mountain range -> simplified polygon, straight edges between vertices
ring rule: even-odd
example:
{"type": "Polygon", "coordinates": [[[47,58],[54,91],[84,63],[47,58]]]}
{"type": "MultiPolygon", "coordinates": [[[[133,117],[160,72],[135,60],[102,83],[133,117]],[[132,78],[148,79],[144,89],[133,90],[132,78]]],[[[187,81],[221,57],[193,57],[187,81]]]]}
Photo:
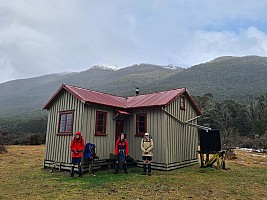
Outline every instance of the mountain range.
{"type": "Polygon", "coordinates": [[[4,117],[41,112],[42,107],[63,83],[77,86],[108,93],[121,96],[131,96],[135,95],[135,87],[140,88],[140,93],[142,94],[182,87],[188,88],[190,94],[195,95],[202,95],[211,92],[216,100],[220,100],[231,99],[245,102],[249,101],[259,95],[267,92],[267,57],[252,56],[238,57],[226,56],[228,57],[220,57],[208,62],[193,66],[187,69],[171,65],[165,66],[146,64],[138,64],[123,68],[113,68],[106,66],[94,66],[85,71],[72,73],[53,74],[37,77],[10,81],[0,84],[0,117],[4,117]]]}
{"type": "Polygon", "coordinates": [[[249,102],[256,97],[267,92],[267,57],[252,56],[236,57],[226,56],[228,57],[219,57],[209,62],[193,66],[181,72],[173,75],[157,82],[151,86],[147,86],[153,90],[157,90],[155,89],[163,90],[171,88],[184,87],[188,88],[190,93],[193,95],[202,95],[206,93],[211,93],[217,101],[228,99],[234,100],[245,103],[249,102]]]}

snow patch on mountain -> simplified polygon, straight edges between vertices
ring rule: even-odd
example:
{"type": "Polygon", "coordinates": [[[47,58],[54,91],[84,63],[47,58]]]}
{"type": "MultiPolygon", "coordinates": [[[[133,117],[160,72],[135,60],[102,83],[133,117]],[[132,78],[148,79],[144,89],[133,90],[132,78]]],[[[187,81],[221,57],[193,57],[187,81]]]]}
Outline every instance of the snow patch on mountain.
{"type": "Polygon", "coordinates": [[[96,65],[91,68],[93,69],[108,70],[116,71],[120,69],[119,67],[106,65],[96,65]]]}
{"type": "Polygon", "coordinates": [[[165,66],[161,66],[166,69],[170,69],[175,70],[180,68],[180,67],[169,64],[170,65],[165,66]]]}

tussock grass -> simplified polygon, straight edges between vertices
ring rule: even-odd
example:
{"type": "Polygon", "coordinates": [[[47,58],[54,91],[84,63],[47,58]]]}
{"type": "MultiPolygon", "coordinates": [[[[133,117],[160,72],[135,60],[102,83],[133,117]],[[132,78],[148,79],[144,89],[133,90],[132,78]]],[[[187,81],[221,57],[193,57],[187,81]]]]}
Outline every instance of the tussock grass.
{"type": "MultiPolygon", "coordinates": [[[[42,168],[44,147],[43,145],[40,146],[8,146],[8,152],[0,155],[0,199],[71,199],[75,198],[80,199],[176,199],[186,199],[190,198],[197,199],[267,199],[267,165],[246,165],[237,161],[226,161],[227,170],[218,170],[214,168],[201,168],[197,165],[167,172],[161,171],[153,171],[151,177],[141,175],[142,170],[139,168],[130,168],[128,175],[121,173],[114,175],[112,171],[97,171],[92,175],[86,174],[81,178],[70,179],[68,172],[52,172],[42,168]]],[[[242,158],[246,156],[242,155],[242,158]]]]}
{"type": "Polygon", "coordinates": [[[0,154],[7,152],[6,147],[5,145],[0,145],[0,154]]]}

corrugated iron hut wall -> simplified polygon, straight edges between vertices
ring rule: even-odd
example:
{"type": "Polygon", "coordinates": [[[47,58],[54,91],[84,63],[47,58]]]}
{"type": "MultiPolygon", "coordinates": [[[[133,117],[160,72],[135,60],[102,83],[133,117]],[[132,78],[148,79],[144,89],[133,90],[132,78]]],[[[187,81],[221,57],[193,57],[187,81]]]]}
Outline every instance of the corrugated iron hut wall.
{"type": "Polygon", "coordinates": [[[96,146],[96,152],[99,157],[100,160],[105,159],[109,159],[110,155],[110,153],[114,153],[115,141],[115,135],[116,127],[115,120],[113,120],[115,115],[114,110],[114,108],[102,106],[98,106],[94,104],[90,105],[85,105],[85,108],[83,118],[83,125],[82,132],[85,133],[85,143],[90,142],[94,143],[96,146]],[[106,135],[104,136],[96,136],[95,134],[96,122],[96,112],[98,111],[105,112],[107,113],[106,124],[106,135]]]}
{"type": "MultiPolygon", "coordinates": [[[[185,102],[186,109],[180,109],[180,101],[181,97],[179,97],[164,109],[169,113],[175,117],[173,117],[167,114],[167,119],[165,125],[167,130],[166,134],[167,136],[167,140],[165,143],[168,149],[167,157],[167,161],[168,165],[167,167],[169,170],[189,165],[197,162],[198,133],[198,129],[195,127],[183,124],[174,118],[177,118],[184,122],[197,116],[197,114],[195,110],[190,103],[186,97],[185,102]]],[[[197,125],[197,119],[191,122],[197,125]]]]}
{"type": "Polygon", "coordinates": [[[83,121],[84,104],[68,92],[64,90],[62,92],[54,102],[49,109],[46,140],[45,159],[45,165],[52,162],[61,163],[71,163],[71,156],[70,145],[73,135],[57,135],[58,131],[59,115],[60,112],[65,111],[74,110],[73,133],[81,130],[83,121]]]}
{"type": "Polygon", "coordinates": [[[141,140],[144,137],[136,136],[136,114],[145,113],[147,114],[147,132],[151,133],[153,139],[154,145],[153,154],[154,154],[152,162],[153,164],[153,168],[163,169],[166,168],[166,158],[167,150],[166,143],[167,139],[166,134],[166,125],[165,127],[164,123],[166,120],[166,116],[165,114],[160,107],[154,107],[156,108],[145,109],[133,110],[131,115],[128,121],[128,124],[125,124],[127,129],[125,131],[127,135],[127,138],[129,142],[129,154],[140,164],[142,164],[141,140]]]}

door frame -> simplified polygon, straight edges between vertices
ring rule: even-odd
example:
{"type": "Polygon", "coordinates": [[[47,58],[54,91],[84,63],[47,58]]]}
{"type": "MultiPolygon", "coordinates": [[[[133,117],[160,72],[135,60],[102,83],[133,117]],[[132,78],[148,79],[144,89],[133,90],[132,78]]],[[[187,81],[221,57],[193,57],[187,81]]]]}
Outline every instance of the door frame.
{"type": "Polygon", "coordinates": [[[115,137],[115,143],[116,141],[120,135],[122,132],[123,134],[124,128],[124,120],[123,120],[119,119],[121,120],[116,120],[116,124],[115,137]]]}

